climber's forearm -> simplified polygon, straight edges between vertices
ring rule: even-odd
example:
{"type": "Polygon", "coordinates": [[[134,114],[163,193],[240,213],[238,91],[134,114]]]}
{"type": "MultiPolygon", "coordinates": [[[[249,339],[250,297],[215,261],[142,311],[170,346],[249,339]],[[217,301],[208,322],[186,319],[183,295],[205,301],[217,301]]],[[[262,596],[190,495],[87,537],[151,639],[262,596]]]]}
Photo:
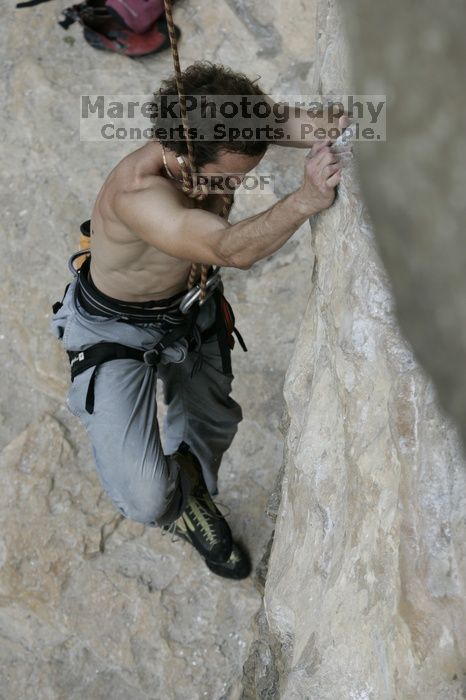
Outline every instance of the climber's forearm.
{"type": "Polygon", "coordinates": [[[343,111],[335,111],[332,106],[332,111],[328,108],[324,110],[322,116],[312,116],[304,109],[293,108],[287,121],[279,125],[283,130],[281,138],[273,141],[276,145],[309,149],[315,143],[330,138],[333,142],[338,137],[343,129],[349,124],[349,120],[343,111]],[[344,121],[339,121],[342,116],[344,121]]]}
{"type": "Polygon", "coordinates": [[[220,254],[227,260],[231,261],[231,265],[243,269],[247,269],[257,261],[270,255],[280,248],[306,220],[318,210],[311,202],[307,201],[301,190],[298,190],[278,202],[263,213],[250,217],[230,227],[223,232],[220,247],[220,254]]]}
{"type": "Polygon", "coordinates": [[[332,129],[338,129],[338,120],[332,123],[327,116],[310,118],[302,109],[300,115],[291,117],[285,125],[285,129],[284,138],[279,140],[275,141],[277,145],[308,149],[317,141],[323,141],[330,136],[338,136],[332,129]]]}
{"type": "Polygon", "coordinates": [[[343,164],[340,155],[331,151],[330,139],[314,146],[311,152],[305,159],[304,178],[301,187],[266,211],[223,230],[216,238],[219,257],[227,261],[227,265],[246,269],[259,260],[270,255],[280,248],[310,216],[331,206],[335,197],[335,188],[340,181],[343,164]]]}

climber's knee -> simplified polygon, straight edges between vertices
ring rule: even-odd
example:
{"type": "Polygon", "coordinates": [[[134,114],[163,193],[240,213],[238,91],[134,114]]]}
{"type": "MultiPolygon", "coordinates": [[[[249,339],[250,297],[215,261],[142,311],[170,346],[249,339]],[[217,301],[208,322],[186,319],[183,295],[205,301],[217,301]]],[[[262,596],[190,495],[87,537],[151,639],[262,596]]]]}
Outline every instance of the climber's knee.
{"type": "Polygon", "coordinates": [[[182,493],[177,479],[175,486],[170,488],[156,481],[148,483],[140,482],[127,497],[120,510],[127,518],[147,525],[158,526],[171,523],[174,520],[181,514],[182,498],[182,493]]]}

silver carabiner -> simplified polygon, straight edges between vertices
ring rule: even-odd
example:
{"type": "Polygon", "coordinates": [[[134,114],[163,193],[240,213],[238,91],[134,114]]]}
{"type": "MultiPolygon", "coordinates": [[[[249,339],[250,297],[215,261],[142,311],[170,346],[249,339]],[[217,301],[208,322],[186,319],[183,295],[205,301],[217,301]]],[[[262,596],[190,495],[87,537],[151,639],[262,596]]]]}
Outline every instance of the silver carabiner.
{"type": "MultiPolygon", "coordinates": [[[[200,285],[198,283],[184,295],[181,302],[180,301],[179,309],[182,314],[187,314],[194,303],[198,301],[201,293],[200,285]]],[[[203,305],[205,301],[210,298],[215,290],[219,285],[221,281],[220,269],[218,266],[207,280],[206,287],[206,295],[204,299],[199,302],[199,307],[203,305]]]]}

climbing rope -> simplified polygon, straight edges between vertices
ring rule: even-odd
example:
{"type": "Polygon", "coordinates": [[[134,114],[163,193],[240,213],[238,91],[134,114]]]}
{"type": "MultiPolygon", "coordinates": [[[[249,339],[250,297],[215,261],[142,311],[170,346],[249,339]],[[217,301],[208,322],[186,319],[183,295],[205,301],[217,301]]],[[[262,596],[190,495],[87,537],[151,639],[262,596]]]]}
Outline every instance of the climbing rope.
{"type": "MultiPolygon", "coordinates": [[[[194,167],[194,156],[192,144],[189,135],[189,125],[186,107],[186,98],[182,78],[177,42],[177,37],[172,12],[172,0],[164,0],[165,10],[175,74],[182,125],[187,148],[187,166],[183,158],[177,158],[182,173],[183,183],[183,191],[189,196],[199,201],[205,198],[206,193],[194,187],[193,179],[194,167]]],[[[200,267],[200,301],[205,300],[209,265],[192,262],[188,280],[188,288],[191,289],[194,285],[198,276],[200,267]]],[[[224,204],[221,214],[223,218],[227,219],[233,203],[233,196],[226,193],[222,195],[224,204]]]]}

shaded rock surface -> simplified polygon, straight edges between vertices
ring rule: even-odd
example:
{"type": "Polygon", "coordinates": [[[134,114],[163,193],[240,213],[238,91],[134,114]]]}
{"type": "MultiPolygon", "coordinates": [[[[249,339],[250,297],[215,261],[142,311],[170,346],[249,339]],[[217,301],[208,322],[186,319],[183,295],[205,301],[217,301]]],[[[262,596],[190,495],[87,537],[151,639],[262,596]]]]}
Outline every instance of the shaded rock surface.
{"type": "Polygon", "coordinates": [[[373,93],[380,85],[387,95],[389,114],[387,142],[374,147],[361,148],[361,183],[372,218],[383,261],[390,275],[402,329],[420,361],[433,378],[441,401],[460,427],[466,445],[466,249],[465,240],[466,210],[465,187],[466,179],[465,92],[458,87],[465,82],[466,52],[463,31],[466,21],[466,5],[461,2],[450,2],[447,10],[433,0],[420,4],[412,3],[407,13],[404,2],[385,3],[380,0],[356,0],[347,16],[355,89],[362,93],[373,93]]]}
{"type": "MultiPolygon", "coordinates": [[[[62,0],[15,12],[13,4],[1,24],[4,79],[0,87],[5,127],[0,134],[5,169],[0,188],[3,251],[2,260],[0,358],[3,388],[0,396],[1,488],[0,597],[0,697],[10,700],[74,699],[232,698],[238,696],[242,666],[252,635],[250,623],[261,602],[253,579],[234,583],[214,576],[187,543],[172,543],[158,531],[121,519],[100,486],[86,436],[64,405],[69,370],[62,348],[49,332],[50,305],[61,296],[68,278],[66,259],[77,247],[79,224],[89,216],[93,201],[106,175],[124,155],[138,147],[138,142],[89,143],[79,141],[79,94],[150,94],[173,69],[169,52],[137,61],[95,51],[85,44],[76,24],[66,34],[55,22],[70,0],[62,0]]],[[[220,471],[219,500],[231,509],[232,530],[250,550],[256,569],[273,528],[264,510],[282,460],[281,412],[283,379],[309,291],[307,272],[312,263],[307,224],[279,253],[244,272],[224,271],[225,292],[231,303],[250,352],[234,351],[235,398],[242,403],[245,419],[220,471]]],[[[222,62],[257,78],[267,91],[305,93],[312,69],[314,10],[298,1],[263,7],[263,2],[176,2],[175,19],[183,31],[180,53],[183,66],[201,58],[222,62]]],[[[232,216],[239,219],[262,210],[298,185],[302,174],[303,153],[271,148],[260,169],[278,174],[275,195],[239,197],[232,216]]]]}
{"type": "MultiPolygon", "coordinates": [[[[329,700],[352,698],[362,700],[458,700],[466,696],[466,474],[459,434],[440,408],[433,385],[420,368],[397,323],[389,281],[380,261],[374,234],[359,189],[355,166],[345,172],[336,203],[312,222],[312,248],[315,256],[311,293],[285,383],[285,396],[289,417],[281,495],[265,586],[264,604],[255,621],[255,639],[244,667],[243,699],[329,700]]],[[[384,213],[383,235],[394,236],[392,262],[405,257],[404,281],[419,259],[420,276],[427,267],[427,246],[416,259],[414,239],[405,247],[398,225],[400,210],[412,226],[423,199],[410,200],[394,167],[397,156],[389,156],[392,169],[388,174],[383,162],[392,142],[382,150],[362,144],[356,152],[366,150],[368,190],[378,217],[384,213]],[[400,195],[394,211],[380,193],[389,177],[400,195]]],[[[323,94],[347,94],[351,87],[339,8],[333,0],[319,2],[319,65],[315,75],[323,94]]],[[[386,57],[396,32],[385,29],[386,57]]],[[[460,347],[464,323],[455,339],[453,353],[460,347]]],[[[457,231],[457,220],[452,212],[447,229],[457,231]]],[[[392,58],[402,72],[396,41],[392,58]]],[[[465,374],[457,368],[458,394],[465,374]]],[[[433,275],[440,277],[440,267],[449,268],[444,258],[433,275]]],[[[401,172],[408,158],[402,158],[395,167],[401,172]]],[[[402,229],[414,238],[413,226],[402,229]]],[[[417,318],[414,303],[409,319],[417,318]]],[[[430,352],[438,349],[431,337],[430,352]]],[[[457,300],[464,310],[464,295],[457,300]]],[[[397,21],[404,22],[406,8],[397,21]]],[[[383,92],[379,83],[372,91],[383,92]]],[[[418,154],[424,141],[418,140],[418,154]]]]}

